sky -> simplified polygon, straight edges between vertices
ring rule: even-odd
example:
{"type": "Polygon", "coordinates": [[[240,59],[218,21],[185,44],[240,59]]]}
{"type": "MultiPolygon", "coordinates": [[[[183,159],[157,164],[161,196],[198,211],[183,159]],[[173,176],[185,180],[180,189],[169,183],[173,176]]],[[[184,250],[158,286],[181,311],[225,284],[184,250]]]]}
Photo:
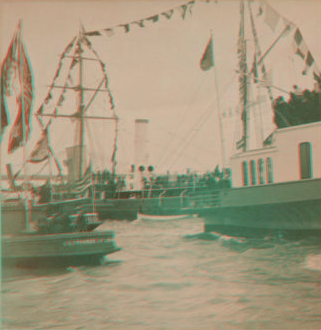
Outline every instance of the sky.
{"type": "MultiPolygon", "coordinates": [[[[134,145],[135,135],[134,120],[138,118],[148,119],[149,161],[158,171],[182,171],[187,168],[198,170],[213,170],[217,164],[222,164],[222,148],[218,114],[218,107],[225,116],[223,120],[223,131],[227,156],[232,153],[240,129],[236,107],[238,101],[237,64],[236,46],[239,27],[239,3],[235,1],[197,1],[183,20],[178,7],[189,1],[144,0],[128,1],[1,1],[0,60],[4,59],[19,20],[23,20],[24,39],[34,74],[35,93],[34,112],[38,109],[48,92],[48,86],[52,81],[59,62],[59,58],[66,46],[78,32],[81,22],[87,32],[116,27],[114,36],[97,36],[88,37],[104,63],[109,79],[109,85],[120,121],[118,141],[118,172],[128,172],[134,157],[134,145]],[[213,32],[215,68],[205,72],[200,69],[199,63],[211,33],[213,32]],[[117,26],[153,16],[174,8],[171,20],[161,16],[157,22],[147,21],[144,28],[132,24],[128,33],[124,33],[124,28],[117,26]]],[[[301,1],[284,0],[268,2],[279,14],[299,27],[305,42],[316,62],[321,68],[321,2],[314,0],[301,1]]],[[[303,88],[313,88],[313,80],[310,75],[304,77],[300,74],[305,64],[293,55],[292,44],[293,35],[289,35],[277,45],[271,54],[270,66],[273,70],[274,84],[290,91],[294,83],[303,88]],[[283,73],[283,69],[287,69],[288,73],[283,73]]],[[[109,123],[91,127],[92,132],[97,134],[99,148],[91,154],[97,169],[110,168],[110,158],[112,151],[113,124],[109,123]]],[[[53,146],[61,162],[66,158],[65,147],[72,144],[71,122],[67,122],[51,134],[53,146]]],[[[23,155],[21,150],[10,156],[6,152],[8,130],[1,146],[1,172],[5,171],[5,163],[12,162],[16,172],[23,162],[23,155]]],[[[260,36],[268,40],[260,46],[264,52],[282,29],[281,22],[273,33],[262,20],[260,36]]],[[[40,135],[39,123],[33,118],[33,133],[27,150],[32,149],[40,135]]],[[[12,122],[15,116],[14,101],[9,99],[12,122]]],[[[268,135],[273,128],[272,123],[264,128],[264,135],[268,135]]],[[[266,121],[270,114],[266,112],[266,121]]],[[[39,166],[33,171],[39,171],[39,166]]]]}

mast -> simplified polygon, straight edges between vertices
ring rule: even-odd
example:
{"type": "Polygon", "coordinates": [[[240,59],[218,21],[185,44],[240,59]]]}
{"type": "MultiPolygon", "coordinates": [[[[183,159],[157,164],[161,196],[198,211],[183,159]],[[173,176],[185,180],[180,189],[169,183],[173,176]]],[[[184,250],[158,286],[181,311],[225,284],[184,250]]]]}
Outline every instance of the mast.
{"type": "Polygon", "coordinates": [[[27,151],[26,142],[26,124],[25,103],[23,77],[24,72],[23,71],[23,51],[22,46],[23,48],[22,41],[22,20],[19,21],[20,29],[20,35],[19,52],[20,56],[21,78],[21,102],[22,124],[22,133],[23,155],[25,167],[25,174],[27,183],[25,184],[24,191],[25,204],[26,216],[26,228],[28,231],[29,227],[29,201],[28,186],[29,182],[28,177],[27,151]]]}
{"type": "MultiPolygon", "coordinates": [[[[248,4],[250,15],[250,17],[252,32],[255,44],[255,51],[256,55],[259,60],[257,64],[258,65],[262,64],[262,71],[263,75],[266,75],[267,73],[266,68],[264,64],[263,60],[265,56],[266,55],[262,56],[259,42],[254,21],[253,16],[251,5],[249,2],[248,4]]],[[[272,95],[271,87],[269,86],[267,86],[268,91],[271,104],[275,103],[274,102],[273,93],[272,95]]],[[[279,40],[283,33],[282,33],[278,39],[279,40]]],[[[288,26],[287,25],[286,30],[288,30],[288,26]]]]}
{"type": "Polygon", "coordinates": [[[247,151],[248,145],[248,124],[247,101],[247,81],[248,79],[247,74],[246,41],[244,37],[245,36],[244,31],[244,3],[245,2],[241,1],[240,6],[241,21],[240,22],[240,28],[238,44],[239,63],[240,73],[239,81],[240,85],[240,94],[242,109],[243,133],[242,142],[241,146],[242,146],[244,152],[247,151]]]}
{"type": "Polygon", "coordinates": [[[84,155],[83,151],[84,145],[84,127],[85,121],[84,114],[85,106],[84,99],[83,78],[83,60],[82,56],[83,50],[82,51],[80,40],[82,40],[83,35],[84,31],[83,27],[81,27],[79,35],[78,48],[79,46],[79,101],[80,129],[79,140],[80,152],[79,173],[79,180],[82,176],[83,168],[83,163],[84,155]]]}
{"type": "MultiPolygon", "coordinates": [[[[219,96],[219,92],[218,81],[216,66],[214,65],[215,84],[216,90],[216,95],[218,108],[220,125],[221,146],[222,158],[222,165],[223,173],[225,176],[225,172],[224,169],[227,164],[226,160],[225,149],[225,144],[224,129],[222,118],[222,114],[219,96]]],[[[214,35],[213,37],[213,32],[211,29],[211,37],[212,43],[213,45],[214,35]]],[[[213,48],[213,59],[214,57],[214,46],[213,48]]]]}
{"type": "MultiPolygon", "coordinates": [[[[262,55],[258,37],[257,34],[250,1],[248,3],[252,32],[255,44],[255,51],[256,55],[259,60],[258,61],[255,65],[259,66],[260,65],[261,65],[262,73],[264,77],[267,73],[267,71],[265,65],[263,61],[264,59],[280,40],[291,28],[291,24],[287,24],[286,26],[281,33],[268,49],[263,55],[262,55]]],[[[274,102],[274,98],[272,92],[271,86],[266,86],[272,106],[273,107],[274,102]]],[[[280,117],[286,125],[286,126],[290,126],[289,122],[284,118],[281,113],[278,112],[278,113],[280,117]]],[[[251,71],[252,74],[254,71],[254,66],[251,71]]],[[[278,88],[274,86],[274,88],[280,89],[278,88]]],[[[263,130],[263,126],[262,124],[262,128],[263,130]]]]}
{"type": "MultiPolygon", "coordinates": [[[[46,99],[43,103],[38,112],[42,117],[50,117],[71,118],[76,121],[77,125],[76,133],[74,141],[74,146],[67,150],[68,156],[72,161],[71,165],[69,169],[70,180],[73,182],[81,179],[84,171],[84,165],[86,156],[85,151],[85,123],[85,119],[106,120],[118,120],[116,112],[110,117],[102,115],[91,115],[87,116],[86,114],[99,92],[108,93],[110,103],[114,111],[114,106],[113,99],[108,86],[108,77],[105,69],[105,65],[100,58],[98,54],[93,48],[90,42],[86,37],[84,28],[81,24],[78,37],[75,37],[66,48],[61,57],[59,67],[53,82],[50,86],[50,90],[46,99]],[[103,76],[96,88],[86,87],[85,82],[85,64],[87,60],[99,62],[103,76]],[[61,106],[65,98],[64,95],[68,89],[76,92],[77,103],[76,110],[73,114],[58,114],[58,106],[61,106]],[[62,89],[58,104],[54,113],[42,113],[48,101],[52,98],[51,93],[53,88],[62,89]],[[64,85],[57,85],[56,82],[62,65],[62,61],[64,57],[72,58],[68,72],[68,76],[64,85]],[[75,65],[79,65],[78,72],[78,83],[75,84],[71,79],[71,71],[75,65]],[[94,92],[91,96],[89,102],[85,102],[85,92],[94,92]],[[88,50],[95,55],[89,57],[85,55],[88,50]],[[73,48],[74,50],[72,55],[69,54],[73,48]],[[68,80],[72,81],[70,86],[68,80]]],[[[115,150],[113,158],[115,158],[115,150]]]]}

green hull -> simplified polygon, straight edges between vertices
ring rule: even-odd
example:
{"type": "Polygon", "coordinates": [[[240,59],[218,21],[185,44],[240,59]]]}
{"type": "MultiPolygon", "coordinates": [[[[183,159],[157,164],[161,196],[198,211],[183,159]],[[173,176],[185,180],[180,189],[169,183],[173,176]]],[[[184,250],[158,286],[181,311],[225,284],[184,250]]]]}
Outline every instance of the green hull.
{"type": "Polygon", "coordinates": [[[94,263],[99,261],[106,255],[119,251],[120,249],[116,244],[114,240],[115,233],[111,231],[104,231],[100,232],[55,234],[49,235],[35,235],[14,237],[10,236],[2,236],[2,261],[4,266],[8,265],[13,266],[42,266],[47,265],[56,266],[61,265],[72,266],[90,263],[94,263]]]}
{"type": "Polygon", "coordinates": [[[321,237],[321,179],[315,179],[313,180],[308,180],[285,183],[225,190],[221,192],[221,197],[220,204],[215,207],[200,208],[198,213],[200,217],[204,218],[205,232],[213,231],[234,236],[256,236],[260,237],[269,236],[296,237],[313,236],[321,237]]]}

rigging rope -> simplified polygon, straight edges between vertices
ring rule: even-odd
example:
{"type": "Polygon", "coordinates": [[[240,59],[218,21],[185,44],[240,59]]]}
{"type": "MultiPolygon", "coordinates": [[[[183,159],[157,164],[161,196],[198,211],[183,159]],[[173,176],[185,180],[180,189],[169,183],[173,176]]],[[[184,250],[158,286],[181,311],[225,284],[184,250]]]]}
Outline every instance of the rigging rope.
{"type": "MultiPolygon", "coordinates": [[[[190,111],[194,109],[191,108],[192,101],[193,103],[195,99],[199,92],[205,81],[204,79],[199,85],[196,91],[186,106],[177,116],[173,123],[172,127],[171,131],[172,130],[175,128],[177,131],[184,121],[184,118],[187,118],[190,111]]],[[[156,162],[158,164],[162,162],[166,154],[165,152],[162,156],[161,154],[160,157],[156,162]]],[[[170,151],[169,146],[170,146],[172,142],[170,138],[166,144],[166,149],[170,151]]]]}
{"type": "MultiPolygon", "coordinates": [[[[210,113],[210,115],[213,113],[213,109],[210,107],[214,106],[212,102],[209,107],[206,110],[198,122],[194,126],[195,128],[193,134],[190,135],[190,141],[188,141],[186,146],[184,147],[182,151],[175,160],[170,167],[171,169],[173,166],[181,156],[182,154],[188,146],[199,131],[200,128],[204,125],[205,121],[204,119],[208,119],[210,113]],[[199,128],[196,129],[196,128],[199,123],[201,123],[199,128]],[[210,109],[212,112],[209,112],[210,109]]],[[[161,166],[164,165],[165,162],[163,162],[161,166]]],[[[181,142],[186,142],[186,140],[184,140],[181,142]]],[[[178,148],[181,144],[177,147],[178,150],[178,148]]]]}

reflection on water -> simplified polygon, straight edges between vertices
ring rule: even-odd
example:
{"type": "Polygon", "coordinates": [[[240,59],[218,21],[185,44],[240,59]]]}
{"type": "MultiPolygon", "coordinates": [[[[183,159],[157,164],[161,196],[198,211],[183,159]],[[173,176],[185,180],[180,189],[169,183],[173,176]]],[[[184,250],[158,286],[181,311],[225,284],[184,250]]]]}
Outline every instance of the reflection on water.
{"type": "Polygon", "coordinates": [[[321,264],[320,245],[310,240],[295,242],[265,238],[260,240],[223,236],[216,233],[204,234],[202,220],[194,218],[169,222],[136,221],[132,222],[106,222],[99,230],[110,229],[116,231],[116,241],[123,251],[110,255],[104,265],[93,267],[80,267],[60,269],[40,269],[34,270],[16,269],[4,270],[2,289],[2,313],[4,329],[218,329],[320,329],[320,286],[321,264]]]}

